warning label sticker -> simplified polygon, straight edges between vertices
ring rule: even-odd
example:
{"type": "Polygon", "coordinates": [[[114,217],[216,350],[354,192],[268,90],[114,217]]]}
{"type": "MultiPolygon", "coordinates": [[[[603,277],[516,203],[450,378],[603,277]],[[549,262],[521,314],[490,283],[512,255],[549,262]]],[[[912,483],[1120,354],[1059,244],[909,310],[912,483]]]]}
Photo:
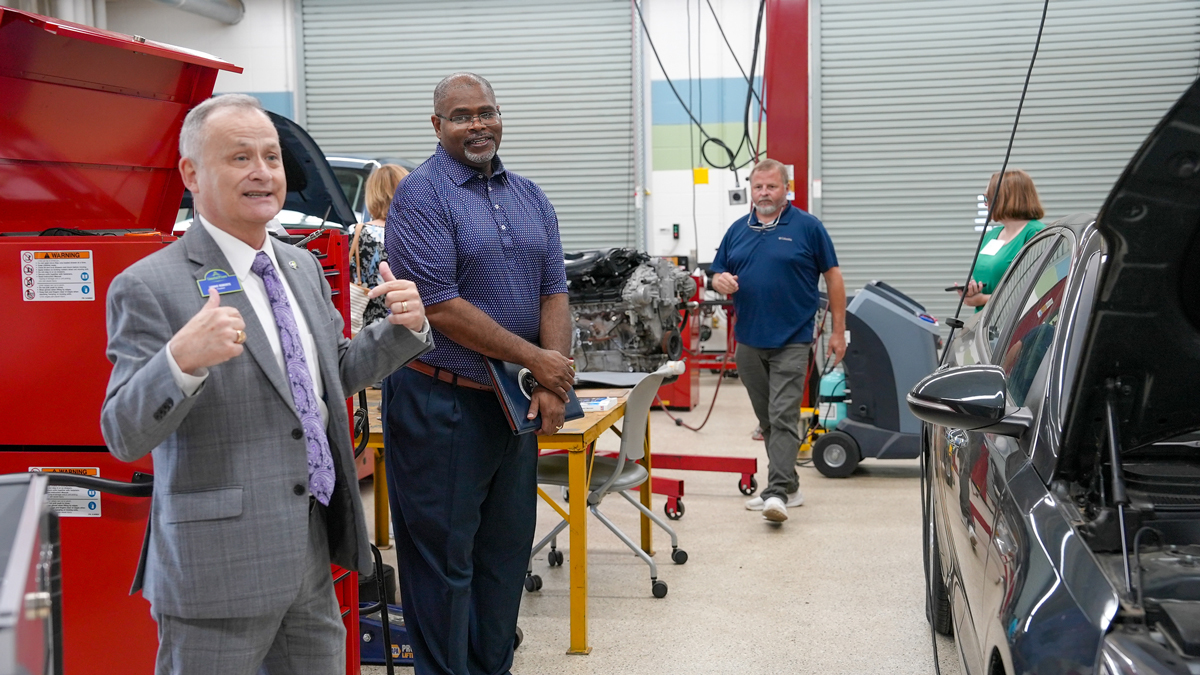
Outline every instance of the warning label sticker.
{"type": "Polygon", "coordinates": [[[21,251],[21,292],[25,301],[92,301],[96,300],[93,257],[91,250],[77,250],[73,251],[58,250],[54,251],[21,251]]]}
{"type": "MultiPolygon", "coordinates": [[[[79,487],[48,485],[45,503],[61,517],[101,517],[101,492],[79,487]]],[[[39,471],[43,473],[67,473],[99,477],[99,467],[29,467],[29,471],[39,471]]]]}

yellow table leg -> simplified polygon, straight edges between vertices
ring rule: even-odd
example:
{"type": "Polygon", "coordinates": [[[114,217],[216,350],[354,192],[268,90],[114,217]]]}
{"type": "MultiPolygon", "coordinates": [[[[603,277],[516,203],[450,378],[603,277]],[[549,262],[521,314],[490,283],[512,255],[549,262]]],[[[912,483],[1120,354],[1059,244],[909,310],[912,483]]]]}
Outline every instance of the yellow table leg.
{"type": "MultiPolygon", "coordinates": [[[[652,500],[652,464],[650,444],[650,427],[648,422],[645,430],[643,465],[647,472],[648,476],[640,491],[640,502],[648,509],[653,509],[652,500]]],[[[653,555],[651,521],[644,514],[640,516],[641,547],[648,555],[653,555]]]]}
{"type": "Polygon", "coordinates": [[[567,654],[590,654],[587,636],[587,503],[587,454],[583,447],[569,450],[569,488],[570,594],[570,646],[567,654]]]}
{"type": "Polygon", "coordinates": [[[390,548],[389,522],[390,518],[384,452],[382,447],[372,448],[374,455],[374,470],[373,474],[375,535],[376,547],[382,550],[390,548]]]}

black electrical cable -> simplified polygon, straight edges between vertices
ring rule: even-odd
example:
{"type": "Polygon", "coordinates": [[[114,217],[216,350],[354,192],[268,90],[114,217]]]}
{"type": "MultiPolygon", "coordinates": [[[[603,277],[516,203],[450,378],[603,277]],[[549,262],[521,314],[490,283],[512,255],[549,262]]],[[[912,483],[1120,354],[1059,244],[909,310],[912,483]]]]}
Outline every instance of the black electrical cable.
{"type": "MultiPolygon", "coordinates": [[[[721,367],[718,373],[718,381],[708,410],[703,420],[699,426],[694,427],[686,423],[680,418],[674,416],[661,404],[661,400],[656,396],[655,400],[670,419],[678,426],[697,432],[701,430],[707,423],[715,407],[715,402],[719,393],[729,361],[729,357],[727,353],[722,359],[721,367]]],[[[816,323],[819,327],[813,343],[819,345],[820,338],[824,331],[824,323],[828,310],[822,310],[821,319],[816,323]]],[[[831,371],[835,364],[829,364],[824,370],[822,377],[831,371]]],[[[811,366],[806,376],[814,370],[811,366]]],[[[815,358],[809,365],[815,366],[815,358]]]]}
{"type": "Polygon", "coordinates": [[[746,73],[730,44],[724,32],[723,27],[712,5],[710,0],[705,0],[717,26],[720,34],[738,68],[746,82],[750,85],[756,100],[758,100],[760,109],[765,113],[765,106],[757,91],[753,89],[753,83],[750,78],[746,73]]]}
{"type": "Polygon", "coordinates": [[[761,0],[756,25],[755,36],[752,54],[751,68],[748,80],[747,94],[744,106],[743,119],[743,135],[736,150],[731,151],[722,141],[718,144],[725,149],[730,158],[729,164],[719,165],[711,161],[705,153],[705,145],[710,142],[716,143],[720,140],[711,137],[701,144],[701,155],[703,159],[716,169],[728,169],[734,172],[736,177],[736,171],[752,163],[757,163],[760,154],[750,133],[749,127],[750,113],[754,90],[753,81],[758,58],[758,52],[760,44],[765,13],[766,0],[761,0]],[[736,158],[744,146],[748,148],[751,155],[743,164],[737,165],[736,158]]]}
{"type": "MultiPolygon", "coordinates": [[[[1003,164],[998,176],[996,185],[992,195],[988,202],[987,216],[976,247],[977,253],[980,248],[987,233],[987,224],[991,221],[1002,183],[1011,155],[1016,133],[1032,73],[1040,46],[1048,10],[1049,0],[1045,0],[1036,41],[1022,90],[1003,164]]],[[[948,347],[954,337],[955,329],[963,324],[959,318],[965,299],[965,292],[961,293],[950,332],[945,342],[948,347]]],[[[967,275],[964,288],[970,285],[978,258],[978,253],[972,257],[972,262],[967,275]]],[[[949,349],[943,349],[939,365],[944,365],[949,349]]]]}
{"type": "Polygon", "coordinates": [[[736,158],[748,141],[753,145],[749,132],[749,113],[753,90],[752,84],[765,11],[765,0],[761,0],[756,29],[751,70],[749,81],[743,128],[743,136],[736,151],[730,148],[724,141],[709,134],[692,112],[670,78],[651,38],[642,11],[641,4],[635,1],[634,6],[647,41],[669,87],[691,121],[705,139],[700,146],[701,157],[711,166],[718,169],[728,169],[735,171],[757,160],[757,153],[739,166],[736,158]],[[728,163],[720,164],[712,161],[707,157],[705,149],[708,143],[713,143],[726,152],[728,163]]]}
{"type": "Polygon", "coordinates": [[[692,123],[696,125],[704,136],[708,137],[707,132],[703,128],[702,124],[693,116],[690,109],[681,96],[667,73],[650,35],[641,10],[640,4],[635,1],[634,5],[637,11],[647,42],[650,46],[653,53],[667,83],[681,106],[687,114],[692,123]]]}
{"type": "MultiPolygon", "coordinates": [[[[923,443],[923,451],[920,456],[922,501],[922,531],[926,562],[925,569],[927,610],[930,614],[930,633],[935,675],[941,675],[934,614],[936,607],[932,579],[933,565],[931,539],[936,536],[930,517],[932,510],[932,485],[927,473],[931,462],[929,443],[923,443]]],[[[1043,9],[1034,48],[1024,83],[1004,161],[992,196],[988,204],[988,211],[976,250],[980,249],[998,197],[1000,188],[1009,160],[1032,73],[1040,46],[1048,12],[1049,0],[1044,0],[1043,9]]],[[[959,301],[949,335],[945,343],[947,347],[942,353],[939,366],[945,363],[955,331],[962,324],[958,317],[961,312],[965,298],[964,294],[959,301]]],[[[965,286],[970,283],[978,257],[977,253],[972,259],[965,286]]]]}
{"type": "Polygon", "coordinates": [[[728,354],[722,360],[721,368],[718,374],[718,381],[707,413],[704,419],[700,425],[696,427],[690,426],[681,419],[676,417],[670,413],[666,406],[662,404],[658,394],[655,395],[655,401],[666,415],[678,426],[688,429],[695,432],[699,432],[707,423],[715,407],[715,402],[719,393],[728,362],[728,354]]]}
{"type": "MultiPolygon", "coordinates": [[[[715,407],[715,402],[719,393],[728,362],[728,353],[722,359],[721,369],[718,372],[718,381],[707,413],[704,419],[700,425],[696,427],[686,424],[683,420],[672,415],[656,394],[655,401],[669,418],[678,426],[697,432],[701,430],[707,423],[715,407]]],[[[680,326],[680,332],[682,333],[688,320],[689,310],[685,310],[680,326]]],[[[699,316],[698,311],[696,316],[699,316]]]]}

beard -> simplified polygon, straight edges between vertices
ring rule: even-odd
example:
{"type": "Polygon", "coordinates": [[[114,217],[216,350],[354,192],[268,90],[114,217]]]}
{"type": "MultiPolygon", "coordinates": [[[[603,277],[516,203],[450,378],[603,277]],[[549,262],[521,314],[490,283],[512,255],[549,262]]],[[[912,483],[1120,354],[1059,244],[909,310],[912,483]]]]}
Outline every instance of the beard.
{"type": "Polygon", "coordinates": [[[756,203],[756,211],[762,215],[770,216],[778,211],[779,207],[770,202],[756,203]]]}
{"type": "Polygon", "coordinates": [[[492,161],[496,154],[496,146],[494,143],[491,149],[482,153],[473,153],[468,149],[464,148],[465,157],[473,163],[478,164],[485,164],[492,161]]]}

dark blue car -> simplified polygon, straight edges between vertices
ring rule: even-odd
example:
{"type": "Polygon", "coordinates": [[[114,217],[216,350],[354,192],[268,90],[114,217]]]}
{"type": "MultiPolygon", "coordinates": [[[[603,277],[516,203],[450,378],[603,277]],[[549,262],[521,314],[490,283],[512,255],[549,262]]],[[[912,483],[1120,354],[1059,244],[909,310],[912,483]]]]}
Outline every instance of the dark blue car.
{"type": "Polygon", "coordinates": [[[1097,215],[1070,216],[1048,227],[1022,249],[983,311],[974,316],[949,345],[945,365],[917,385],[908,396],[909,407],[922,420],[928,485],[926,552],[931,620],[939,633],[954,634],[964,671],[971,674],[1200,674],[1200,236],[1200,81],[1196,82],[1158,125],[1127,167],[1097,215]]]}

